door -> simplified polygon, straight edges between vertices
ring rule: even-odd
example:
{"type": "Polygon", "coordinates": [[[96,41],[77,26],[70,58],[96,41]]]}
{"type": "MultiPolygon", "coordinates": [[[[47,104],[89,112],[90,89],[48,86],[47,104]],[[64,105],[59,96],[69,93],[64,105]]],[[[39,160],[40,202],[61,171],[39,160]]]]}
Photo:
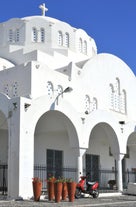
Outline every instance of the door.
{"type": "Polygon", "coordinates": [[[99,181],[99,155],[96,155],[86,154],[86,173],[90,173],[90,181],[99,181]]]}
{"type": "Polygon", "coordinates": [[[62,151],[58,150],[47,149],[47,179],[50,176],[55,176],[56,178],[61,177],[62,177],[62,153],[63,155],[62,151]]]}

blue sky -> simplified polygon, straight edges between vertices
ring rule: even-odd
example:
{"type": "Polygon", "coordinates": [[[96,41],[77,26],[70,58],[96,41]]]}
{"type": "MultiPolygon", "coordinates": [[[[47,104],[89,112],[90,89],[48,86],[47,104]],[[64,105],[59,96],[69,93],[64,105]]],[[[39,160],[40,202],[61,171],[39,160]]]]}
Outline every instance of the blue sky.
{"type": "Polygon", "coordinates": [[[40,15],[41,13],[39,6],[40,4],[45,3],[49,11],[45,15],[67,22],[72,26],[78,28],[84,29],[95,41],[98,49],[98,53],[110,53],[115,55],[122,59],[132,70],[136,74],[136,51],[135,53],[136,45],[136,0],[5,0],[1,0],[0,5],[0,22],[6,21],[11,18],[22,17],[36,15],[40,15]]]}

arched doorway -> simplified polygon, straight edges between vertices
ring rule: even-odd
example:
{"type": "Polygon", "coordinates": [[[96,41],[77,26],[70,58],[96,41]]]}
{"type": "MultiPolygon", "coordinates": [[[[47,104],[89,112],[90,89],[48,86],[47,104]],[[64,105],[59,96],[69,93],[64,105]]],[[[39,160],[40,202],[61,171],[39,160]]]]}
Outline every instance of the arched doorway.
{"type": "Polygon", "coordinates": [[[78,145],[78,140],[75,128],[69,118],[61,112],[57,111],[48,111],[42,115],[38,121],[35,129],[34,140],[34,154],[35,176],[37,172],[38,174],[38,167],[43,169],[42,174],[42,178],[43,176],[45,180],[48,176],[53,175],[56,177],[67,177],[65,178],[71,177],[75,179],[77,169],[77,158],[76,154],[75,149],[78,145]]]}
{"type": "Polygon", "coordinates": [[[8,166],[7,163],[8,165],[8,126],[7,119],[2,111],[0,111],[0,191],[3,195],[6,191],[7,192],[8,181],[7,177],[8,178],[7,170],[8,166]]]}
{"type": "Polygon", "coordinates": [[[133,133],[132,132],[128,138],[126,150],[126,156],[125,154],[123,161],[122,159],[123,175],[123,184],[124,188],[127,188],[128,183],[131,182],[136,183],[136,164],[135,160],[136,154],[136,132],[133,133]]]}
{"type": "Polygon", "coordinates": [[[119,147],[117,137],[113,129],[109,124],[102,122],[97,124],[96,124],[93,128],[90,134],[89,142],[89,146],[84,157],[84,167],[86,172],[90,172],[92,182],[94,180],[98,180],[100,184],[100,188],[102,189],[106,189],[110,188],[109,183],[110,180],[114,180],[116,184],[115,185],[114,187],[117,188],[117,170],[116,165],[115,154],[119,153],[119,147]]]}

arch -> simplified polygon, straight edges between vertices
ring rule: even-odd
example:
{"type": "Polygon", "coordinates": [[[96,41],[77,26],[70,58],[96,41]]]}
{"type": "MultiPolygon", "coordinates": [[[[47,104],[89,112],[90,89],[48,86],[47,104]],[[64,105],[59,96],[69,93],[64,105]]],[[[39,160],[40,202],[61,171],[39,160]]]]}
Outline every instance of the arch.
{"type": "Polygon", "coordinates": [[[32,40],[33,42],[37,42],[38,40],[38,33],[36,27],[33,27],[32,30],[32,40]]]}
{"type": "Polygon", "coordinates": [[[89,95],[85,95],[85,111],[86,113],[90,113],[90,99],[89,95]]]}
{"type": "Polygon", "coordinates": [[[69,33],[66,32],[65,35],[64,46],[68,48],[69,48],[69,33]]]}
{"type": "Polygon", "coordinates": [[[126,113],[126,108],[127,110],[126,103],[126,91],[123,89],[121,93],[120,104],[120,109],[121,113],[127,114],[126,113]]]}
{"type": "Polygon", "coordinates": [[[110,102],[110,107],[113,111],[114,109],[114,87],[111,83],[109,86],[110,88],[110,92],[109,97],[110,99],[109,104],[110,102]]]}
{"type": "Polygon", "coordinates": [[[53,135],[57,137],[57,133],[64,132],[65,130],[68,135],[70,146],[73,146],[74,138],[74,136],[77,142],[76,145],[77,147],[78,145],[77,133],[75,127],[67,115],[57,110],[50,110],[52,111],[47,111],[39,117],[36,124],[35,131],[37,130],[39,134],[41,130],[42,135],[45,131],[46,135],[48,133],[55,134],[53,135]],[[40,124],[38,123],[43,122],[40,124]]]}
{"type": "Polygon", "coordinates": [[[2,93],[0,93],[0,101],[1,99],[0,104],[0,109],[5,116],[5,117],[9,117],[8,116],[9,110],[8,112],[9,108],[9,102],[10,98],[6,95],[2,93]]]}
{"type": "Polygon", "coordinates": [[[52,98],[53,96],[54,90],[53,83],[50,81],[48,81],[47,84],[47,88],[49,97],[52,98]]]}
{"type": "Polygon", "coordinates": [[[11,29],[9,29],[9,35],[8,40],[9,38],[9,42],[13,42],[14,40],[13,35],[14,37],[13,30],[11,29]]]}
{"type": "Polygon", "coordinates": [[[19,42],[20,40],[20,33],[19,29],[16,29],[15,34],[15,42],[19,42]]]}
{"type": "Polygon", "coordinates": [[[120,82],[119,78],[116,78],[115,86],[114,97],[114,107],[115,111],[118,111],[119,113],[120,109],[120,82]]]}
{"type": "Polygon", "coordinates": [[[116,153],[118,148],[118,153],[120,153],[123,149],[121,147],[121,143],[120,139],[117,138],[120,137],[120,130],[118,122],[111,114],[105,111],[99,110],[97,110],[93,112],[86,118],[85,127],[87,128],[84,131],[84,138],[85,136],[88,140],[86,140],[87,147],[88,145],[89,147],[89,138],[92,131],[95,126],[101,123],[102,126],[110,140],[112,147],[114,143],[116,145],[116,149],[115,151],[116,153]]]}
{"type": "Polygon", "coordinates": [[[46,96],[44,96],[35,100],[31,106],[31,107],[27,112],[26,117],[27,115],[26,123],[25,123],[28,129],[29,130],[30,130],[34,137],[34,133],[36,125],[38,121],[42,115],[50,111],[57,111],[61,113],[69,120],[67,124],[67,128],[72,128],[70,129],[72,130],[68,131],[70,142],[71,147],[78,148],[81,143],[82,140],[79,140],[80,135],[82,130],[81,125],[82,124],[81,119],[76,111],[68,102],[63,100],[63,101],[62,105],[61,102],[57,105],[55,105],[55,102],[50,99],[46,96]],[[74,134],[74,140],[72,135],[72,134],[74,134]],[[31,116],[31,120],[30,122],[30,118],[31,116]]]}
{"type": "Polygon", "coordinates": [[[95,111],[98,107],[98,103],[96,98],[94,97],[93,96],[92,107],[92,111],[95,111]]]}
{"type": "Polygon", "coordinates": [[[86,56],[87,54],[87,42],[88,41],[84,40],[83,45],[83,52],[86,56]]]}
{"type": "Polygon", "coordinates": [[[82,38],[79,38],[79,52],[82,53],[83,47],[83,45],[82,38]]]}
{"type": "Polygon", "coordinates": [[[62,94],[63,90],[63,87],[60,85],[58,85],[57,90],[58,95],[61,95],[63,98],[63,92],[62,94]]]}
{"type": "Polygon", "coordinates": [[[130,182],[134,183],[135,181],[135,175],[136,167],[135,163],[136,151],[136,123],[128,123],[127,122],[126,127],[128,130],[125,129],[126,132],[127,130],[127,133],[125,133],[125,136],[129,135],[128,136],[126,140],[125,146],[126,150],[126,153],[123,159],[123,182],[124,186],[127,186],[128,182],[130,182]],[[130,172],[130,176],[128,178],[128,172],[130,172]]]}
{"type": "Polygon", "coordinates": [[[45,29],[43,28],[40,29],[41,38],[41,42],[45,42],[45,29]]]}
{"type": "MultiPolygon", "coordinates": [[[[0,162],[2,166],[4,164],[5,166],[8,165],[9,148],[9,119],[10,115],[8,109],[9,111],[9,98],[5,95],[1,93],[0,94],[0,125],[0,156],[0,162]]],[[[8,187],[8,172],[5,167],[5,184],[4,188],[5,187],[9,188],[8,187]]],[[[4,177],[0,176],[0,183],[3,183],[3,178],[4,177]]],[[[0,171],[1,174],[3,172],[1,171],[0,171]]],[[[0,187],[4,187],[2,186],[0,186],[0,187]]]]}
{"type": "Polygon", "coordinates": [[[58,45],[61,46],[63,45],[63,36],[62,31],[58,31],[58,45]]]}

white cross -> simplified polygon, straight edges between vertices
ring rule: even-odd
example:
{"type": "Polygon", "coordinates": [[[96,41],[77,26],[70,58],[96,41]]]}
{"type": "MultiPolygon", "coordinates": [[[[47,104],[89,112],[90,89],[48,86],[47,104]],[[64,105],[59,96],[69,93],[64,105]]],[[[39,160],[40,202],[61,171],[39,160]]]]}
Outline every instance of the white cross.
{"type": "Polygon", "coordinates": [[[38,7],[40,8],[42,12],[42,16],[45,16],[45,12],[48,11],[48,8],[45,7],[45,3],[44,3],[38,7]]]}

